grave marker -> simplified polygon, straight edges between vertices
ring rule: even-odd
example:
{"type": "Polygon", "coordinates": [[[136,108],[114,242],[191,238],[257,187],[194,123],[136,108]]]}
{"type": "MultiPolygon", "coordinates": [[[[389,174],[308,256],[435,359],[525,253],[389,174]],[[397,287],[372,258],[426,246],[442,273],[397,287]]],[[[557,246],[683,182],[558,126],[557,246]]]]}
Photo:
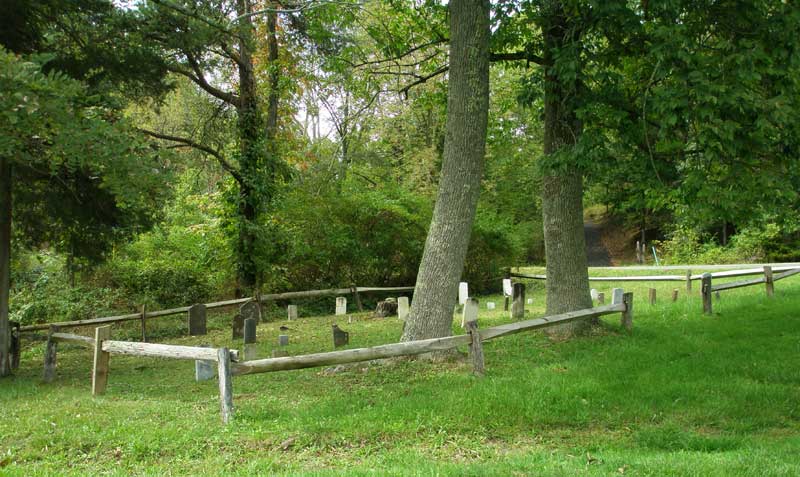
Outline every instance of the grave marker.
{"type": "Polygon", "coordinates": [[[397,298],[398,307],[398,311],[397,309],[399,319],[404,321],[409,313],[410,309],[409,302],[409,297],[402,296],[397,298]]]}
{"type": "Polygon", "coordinates": [[[249,319],[254,319],[256,324],[260,322],[261,315],[260,311],[260,307],[258,303],[254,301],[250,301],[240,306],[239,311],[245,321],[249,319]]]}
{"type": "Polygon", "coordinates": [[[459,282],[458,298],[458,303],[463,306],[467,301],[469,297],[468,286],[468,282],[459,282]]]}
{"type": "Polygon", "coordinates": [[[298,309],[297,305],[288,305],[287,307],[288,319],[289,321],[298,319],[298,309]]]}
{"type": "Polygon", "coordinates": [[[513,300],[511,308],[511,319],[520,319],[524,318],[525,304],[525,284],[521,283],[515,283],[513,287],[513,300]]]}
{"type": "Polygon", "coordinates": [[[207,335],[206,324],[206,306],[203,304],[195,304],[190,307],[188,311],[188,330],[190,336],[207,335]]]}
{"type": "Polygon", "coordinates": [[[336,300],[335,311],[335,315],[346,315],[347,311],[347,301],[346,297],[337,297],[336,300]]]}
{"type": "Polygon", "coordinates": [[[240,314],[236,314],[232,320],[232,339],[236,340],[237,339],[242,339],[244,336],[244,317],[240,314]]]}

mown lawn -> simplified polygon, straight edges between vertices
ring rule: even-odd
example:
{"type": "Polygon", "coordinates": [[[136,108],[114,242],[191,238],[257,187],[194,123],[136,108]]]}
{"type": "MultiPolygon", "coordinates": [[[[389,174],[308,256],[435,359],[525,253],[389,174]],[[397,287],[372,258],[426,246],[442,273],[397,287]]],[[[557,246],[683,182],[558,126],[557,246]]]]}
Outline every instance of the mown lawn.
{"type": "MultiPolygon", "coordinates": [[[[108,394],[92,399],[90,392],[91,356],[87,350],[63,345],[59,351],[57,381],[47,385],[41,383],[43,344],[28,345],[17,376],[0,382],[0,475],[491,475],[800,475],[800,276],[776,282],[776,297],[766,298],[763,285],[724,292],[713,317],[702,316],[698,282],[689,298],[682,283],[660,283],[658,305],[647,305],[647,284],[622,285],[635,292],[634,332],[621,332],[618,314],[604,317],[605,326],[593,336],[555,343],[538,333],[521,334],[485,343],[487,377],[473,378],[469,362],[438,363],[403,361],[380,365],[361,365],[336,374],[317,369],[234,377],[235,423],[225,427],[220,424],[216,381],[195,383],[193,363],[112,355],[108,394]],[[672,288],[680,288],[678,303],[669,302],[672,288]]],[[[329,324],[337,321],[331,316],[260,324],[258,333],[264,357],[277,341],[279,324],[290,326],[290,354],[332,349],[329,324]]],[[[355,314],[352,323],[339,319],[340,326],[350,332],[353,348],[391,342],[399,336],[401,325],[396,319],[377,319],[355,314]]],[[[185,344],[204,343],[242,348],[230,341],[226,315],[218,315],[210,322],[211,334],[201,338],[180,337],[181,318],[163,318],[155,330],[160,341],[185,344]]],[[[499,297],[481,297],[481,327],[508,321],[499,297]],[[495,300],[499,309],[488,313],[483,303],[495,300]]],[[[529,307],[531,318],[544,314],[542,282],[528,288],[536,303],[529,307]]],[[[118,327],[114,337],[135,337],[135,328],[118,327]]],[[[611,283],[594,284],[610,298],[611,283]]]]}

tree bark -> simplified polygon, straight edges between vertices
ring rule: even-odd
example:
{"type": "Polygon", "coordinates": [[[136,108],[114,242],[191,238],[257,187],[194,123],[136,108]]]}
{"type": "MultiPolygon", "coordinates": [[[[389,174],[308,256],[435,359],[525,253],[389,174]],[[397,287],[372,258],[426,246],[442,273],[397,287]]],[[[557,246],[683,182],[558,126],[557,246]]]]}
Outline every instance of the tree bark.
{"type": "Polygon", "coordinates": [[[11,163],[8,158],[0,157],[0,377],[11,375],[11,332],[9,322],[10,270],[10,255],[12,208],[12,175],[11,163]]]}
{"type": "Polygon", "coordinates": [[[449,5],[451,34],[450,51],[450,69],[446,132],[443,163],[438,195],[417,278],[412,308],[406,320],[402,340],[407,341],[449,336],[452,332],[452,322],[458,284],[462,274],[480,190],[485,150],[489,97],[489,0],[452,0],[449,5]]]}
{"type": "MultiPolygon", "coordinates": [[[[557,163],[544,171],[542,183],[542,201],[547,277],[546,285],[547,303],[547,315],[557,314],[591,307],[585,239],[584,235],[582,198],[583,194],[582,173],[574,164],[557,163]]],[[[568,154],[582,132],[582,125],[576,114],[575,105],[579,85],[575,78],[561,78],[557,67],[548,66],[545,75],[545,120],[544,153],[550,155],[564,153],[568,154]]],[[[556,59],[554,53],[569,47],[578,34],[565,13],[561,2],[556,1],[550,3],[543,27],[546,64],[552,65],[556,59]]],[[[570,323],[551,328],[549,333],[567,337],[583,332],[589,326],[586,321],[570,323]]]]}
{"type": "MultiPolygon", "coordinates": [[[[239,143],[239,161],[242,180],[240,184],[238,209],[239,223],[237,251],[238,279],[240,288],[250,289],[256,286],[259,275],[255,251],[257,221],[260,198],[257,189],[268,189],[270,184],[258,184],[259,170],[264,157],[263,130],[263,120],[260,112],[252,54],[253,44],[253,26],[250,17],[244,16],[240,21],[239,68],[239,101],[237,107],[239,143]]],[[[238,15],[245,15],[251,11],[251,0],[238,0],[237,5],[238,15]]]]}

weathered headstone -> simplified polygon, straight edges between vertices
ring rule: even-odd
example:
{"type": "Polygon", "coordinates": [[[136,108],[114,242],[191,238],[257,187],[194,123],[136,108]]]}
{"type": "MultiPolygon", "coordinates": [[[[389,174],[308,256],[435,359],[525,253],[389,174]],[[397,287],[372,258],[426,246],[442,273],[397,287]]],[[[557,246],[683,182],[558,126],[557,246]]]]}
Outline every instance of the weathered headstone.
{"type": "Polygon", "coordinates": [[[463,306],[466,302],[469,296],[468,287],[468,282],[459,282],[458,299],[458,304],[463,306]]]}
{"type": "Polygon", "coordinates": [[[298,309],[297,305],[288,305],[287,307],[288,319],[289,321],[298,319],[298,309]]]}
{"type": "Polygon", "coordinates": [[[349,342],[349,332],[342,330],[335,324],[333,324],[332,327],[334,346],[336,348],[347,345],[349,342]]]}
{"type": "Polygon", "coordinates": [[[509,296],[509,297],[513,295],[513,290],[512,283],[511,279],[504,279],[502,280],[503,288],[503,292],[504,296],[509,296]]]}
{"type": "Polygon", "coordinates": [[[496,306],[497,305],[493,302],[487,302],[487,309],[490,310],[494,310],[496,306]]]}
{"type": "Polygon", "coordinates": [[[473,298],[468,298],[464,305],[462,317],[461,327],[464,328],[467,322],[473,321],[477,321],[478,314],[479,304],[477,299],[473,298]]]}
{"type": "Polygon", "coordinates": [[[533,304],[533,298],[527,298],[526,301],[526,303],[530,305],[531,304],[533,304]]]}
{"type": "Polygon", "coordinates": [[[398,305],[397,301],[393,298],[388,298],[378,303],[374,315],[381,318],[389,316],[395,316],[398,312],[398,305]]]}
{"type": "Polygon", "coordinates": [[[242,339],[244,336],[244,317],[240,314],[236,314],[232,320],[232,339],[236,340],[237,339],[242,339]]]}
{"type": "Polygon", "coordinates": [[[614,288],[612,291],[612,304],[622,304],[623,302],[623,296],[624,292],[622,288],[614,288]]]}
{"type": "Polygon", "coordinates": [[[188,311],[188,327],[189,335],[192,336],[204,335],[207,333],[206,326],[206,306],[203,304],[195,304],[190,307],[188,311]]]}
{"type": "Polygon", "coordinates": [[[284,347],[284,346],[288,346],[289,342],[289,336],[287,335],[279,335],[279,346],[284,347]]]}
{"type": "Polygon", "coordinates": [[[249,318],[244,320],[244,360],[249,361],[255,359],[257,355],[257,323],[255,318],[249,318]]]}
{"type": "MultiPolygon", "coordinates": [[[[214,361],[206,360],[195,360],[195,378],[197,382],[209,380],[215,377],[216,373],[216,364],[214,361]]],[[[205,344],[199,346],[206,348],[211,347],[205,344]]]]}
{"type": "Polygon", "coordinates": [[[398,309],[397,307],[398,318],[401,320],[405,320],[405,319],[409,313],[410,309],[409,302],[409,297],[402,296],[397,299],[398,309]]]}
{"type": "Polygon", "coordinates": [[[346,297],[336,297],[335,315],[345,315],[347,312],[347,301],[346,297]]]}
{"type": "Polygon", "coordinates": [[[524,318],[525,304],[525,285],[522,283],[515,283],[513,289],[513,300],[511,310],[511,319],[520,319],[524,318]]]}
{"type": "Polygon", "coordinates": [[[254,319],[257,325],[260,321],[261,315],[260,311],[260,307],[258,303],[254,301],[250,301],[240,306],[239,311],[245,321],[249,319],[254,319]]]}
{"type": "Polygon", "coordinates": [[[605,302],[605,295],[602,291],[597,294],[597,298],[598,304],[603,305],[605,302]]]}
{"type": "Polygon", "coordinates": [[[598,290],[593,288],[590,291],[591,299],[594,301],[598,299],[598,290]]]}

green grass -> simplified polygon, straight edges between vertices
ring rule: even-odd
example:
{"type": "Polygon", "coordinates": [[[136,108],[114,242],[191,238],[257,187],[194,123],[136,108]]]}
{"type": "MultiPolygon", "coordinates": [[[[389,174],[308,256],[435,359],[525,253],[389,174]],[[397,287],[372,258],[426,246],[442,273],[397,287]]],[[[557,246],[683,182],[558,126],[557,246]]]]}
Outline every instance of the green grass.
{"type": "MultiPolygon", "coordinates": [[[[234,377],[235,423],[226,427],[220,424],[216,381],[194,383],[193,363],[112,355],[108,394],[92,399],[90,392],[91,356],[85,349],[62,346],[58,355],[58,379],[50,385],[41,384],[42,344],[27,346],[18,375],[0,382],[0,475],[507,475],[800,475],[800,279],[793,277],[776,283],[776,297],[768,299],[762,285],[724,292],[712,317],[702,315],[697,281],[693,296],[686,297],[683,283],[658,284],[659,302],[654,307],[646,303],[648,284],[624,284],[635,293],[634,332],[621,332],[617,315],[608,315],[596,335],[565,342],[552,342],[539,333],[525,333],[485,343],[487,376],[474,379],[468,362],[436,363],[406,360],[383,365],[362,364],[335,375],[316,369],[234,377]],[[671,289],[680,288],[679,302],[669,302],[671,289]]],[[[261,354],[268,357],[282,324],[290,325],[290,354],[331,350],[330,317],[305,317],[295,322],[270,322],[259,326],[261,354]]],[[[355,314],[353,323],[337,322],[350,333],[353,348],[396,341],[402,327],[396,319],[375,319],[355,314]]],[[[241,346],[230,341],[226,315],[212,317],[209,337],[179,337],[179,318],[162,318],[153,331],[165,342],[241,346]]],[[[481,297],[481,327],[508,322],[500,297],[481,297]],[[488,313],[483,305],[487,300],[497,301],[499,309],[488,313]]],[[[529,286],[531,318],[544,314],[542,282],[529,286]]],[[[116,328],[114,337],[135,337],[136,328],[116,328]]],[[[594,283],[608,298],[614,283],[594,283]]]]}

